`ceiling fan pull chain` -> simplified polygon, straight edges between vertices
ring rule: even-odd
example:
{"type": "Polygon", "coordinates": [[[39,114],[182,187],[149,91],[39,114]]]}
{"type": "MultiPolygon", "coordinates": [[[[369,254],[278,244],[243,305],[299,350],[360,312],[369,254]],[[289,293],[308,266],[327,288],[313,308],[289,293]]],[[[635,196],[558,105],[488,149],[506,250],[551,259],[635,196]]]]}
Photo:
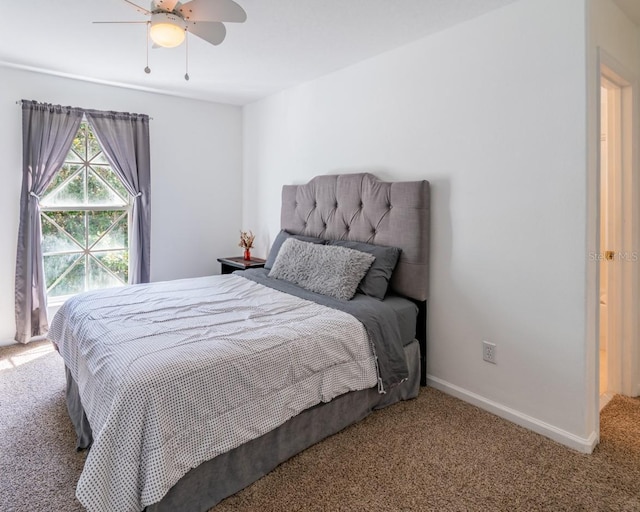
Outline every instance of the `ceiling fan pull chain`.
{"type": "Polygon", "coordinates": [[[151,70],[149,66],[149,48],[150,26],[150,22],[147,22],[146,25],[146,66],[144,69],[145,73],[150,74],[151,70]]]}
{"type": "Polygon", "coordinates": [[[184,76],[185,80],[189,81],[190,78],[188,73],[189,55],[189,46],[188,42],[189,40],[188,33],[188,32],[185,28],[185,39],[186,59],[186,72],[184,76]]]}

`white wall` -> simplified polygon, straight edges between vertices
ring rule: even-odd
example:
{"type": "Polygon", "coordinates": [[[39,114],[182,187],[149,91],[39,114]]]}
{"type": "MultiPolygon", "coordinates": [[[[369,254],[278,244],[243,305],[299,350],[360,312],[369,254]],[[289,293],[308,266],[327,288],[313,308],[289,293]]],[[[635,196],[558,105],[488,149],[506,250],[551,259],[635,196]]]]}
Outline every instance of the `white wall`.
{"type": "Polygon", "coordinates": [[[14,311],[14,276],[22,161],[21,108],[15,102],[22,99],[97,109],[136,112],[150,115],[151,176],[151,276],[154,281],[219,273],[217,257],[237,254],[238,233],[241,227],[242,181],[242,115],[239,107],[190,100],[107,86],[14,69],[0,67],[2,94],[0,98],[0,153],[2,157],[2,186],[0,192],[2,215],[0,222],[0,341],[12,339],[15,332],[14,311]]]}
{"type": "Polygon", "coordinates": [[[257,250],[263,254],[279,228],[280,189],[283,184],[302,183],[318,174],[369,171],[387,180],[428,179],[432,184],[432,262],[429,312],[428,369],[430,383],[579,449],[590,450],[595,436],[586,418],[585,393],[586,157],[585,0],[523,0],[410,45],[251,104],[244,108],[244,182],[243,225],[260,234],[257,250]],[[497,344],[497,366],[482,362],[481,342],[484,338],[497,344]]]}

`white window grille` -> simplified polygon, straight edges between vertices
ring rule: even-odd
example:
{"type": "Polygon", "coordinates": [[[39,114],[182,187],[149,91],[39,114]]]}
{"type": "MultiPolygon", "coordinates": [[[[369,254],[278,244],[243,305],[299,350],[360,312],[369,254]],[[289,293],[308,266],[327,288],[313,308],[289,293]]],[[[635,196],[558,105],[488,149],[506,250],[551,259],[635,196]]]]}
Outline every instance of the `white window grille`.
{"type": "Polygon", "coordinates": [[[54,302],[84,291],[121,285],[128,283],[128,249],[129,217],[131,209],[131,197],[109,163],[89,124],[83,120],[64,163],[41,198],[42,244],[47,294],[54,302]]]}

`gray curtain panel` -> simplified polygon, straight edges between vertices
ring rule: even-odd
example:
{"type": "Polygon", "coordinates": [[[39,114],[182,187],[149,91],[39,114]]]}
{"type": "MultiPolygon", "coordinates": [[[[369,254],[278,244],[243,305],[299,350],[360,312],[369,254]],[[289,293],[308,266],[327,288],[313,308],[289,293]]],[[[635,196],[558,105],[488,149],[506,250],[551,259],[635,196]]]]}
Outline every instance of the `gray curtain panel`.
{"type": "Polygon", "coordinates": [[[130,218],[129,233],[129,284],[150,282],[150,158],[149,135],[149,117],[145,115],[87,110],[85,116],[92,127],[109,161],[129,192],[135,198],[130,218]]]}
{"type": "Polygon", "coordinates": [[[82,110],[76,108],[57,106],[29,101],[22,101],[23,123],[23,175],[21,195],[15,283],[16,342],[27,343],[34,336],[46,334],[48,329],[46,291],[41,243],[41,226],[39,196],[44,192],[65,159],[83,116],[82,110]]]}

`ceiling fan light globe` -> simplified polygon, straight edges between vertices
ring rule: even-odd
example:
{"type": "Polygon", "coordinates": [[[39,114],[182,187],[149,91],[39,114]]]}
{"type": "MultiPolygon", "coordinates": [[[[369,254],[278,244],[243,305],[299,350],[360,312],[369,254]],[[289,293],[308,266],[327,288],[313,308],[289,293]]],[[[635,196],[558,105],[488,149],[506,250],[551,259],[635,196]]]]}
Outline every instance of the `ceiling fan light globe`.
{"type": "Polygon", "coordinates": [[[153,42],[159,46],[169,48],[179,46],[185,40],[185,24],[183,19],[168,13],[154,13],[152,16],[150,30],[150,36],[153,42]]]}
{"type": "Polygon", "coordinates": [[[161,24],[153,25],[150,31],[150,36],[153,42],[160,46],[168,48],[179,46],[185,40],[185,30],[175,25],[164,23],[161,24]]]}

